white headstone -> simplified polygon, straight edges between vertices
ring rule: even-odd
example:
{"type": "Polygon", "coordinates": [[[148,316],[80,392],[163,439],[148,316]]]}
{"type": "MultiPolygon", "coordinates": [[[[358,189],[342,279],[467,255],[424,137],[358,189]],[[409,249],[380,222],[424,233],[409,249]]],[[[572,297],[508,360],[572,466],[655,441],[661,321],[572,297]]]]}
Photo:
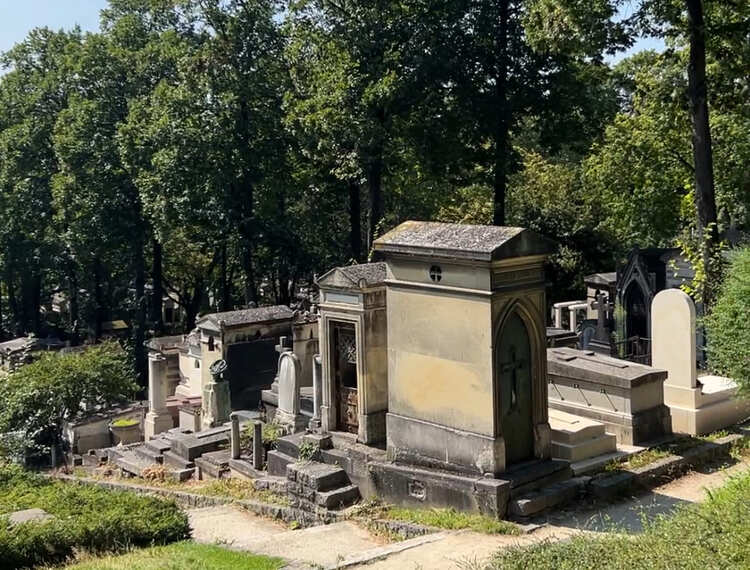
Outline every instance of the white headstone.
{"type": "Polygon", "coordinates": [[[298,357],[292,352],[283,352],[279,358],[278,378],[279,394],[279,411],[292,416],[297,416],[299,413],[299,402],[301,371],[301,367],[298,357]]]}
{"type": "Polygon", "coordinates": [[[668,376],[665,384],[694,389],[697,385],[696,354],[696,312],[694,302],[686,293],[679,289],[665,289],[657,294],[652,303],[651,313],[652,327],[652,367],[667,370],[668,376]]]}

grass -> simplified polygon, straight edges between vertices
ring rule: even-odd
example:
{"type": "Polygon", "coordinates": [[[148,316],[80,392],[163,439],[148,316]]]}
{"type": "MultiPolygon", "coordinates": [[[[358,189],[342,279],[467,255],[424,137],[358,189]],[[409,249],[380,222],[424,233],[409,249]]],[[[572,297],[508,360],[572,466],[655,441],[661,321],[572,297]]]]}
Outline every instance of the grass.
{"type": "MultiPolygon", "coordinates": [[[[674,440],[637,453],[631,456],[625,461],[612,461],[605,466],[604,470],[610,472],[639,469],[672,455],[681,455],[686,451],[709,442],[713,442],[727,436],[731,433],[726,430],[719,430],[705,436],[696,437],[688,436],[679,436],[674,440]]],[[[735,444],[736,448],[743,449],[743,444],[735,444]]]]}
{"type": "Polygon", "coordinates": [[[20,467],[0,464],[0,513],[37,508],[42,509],[54,517],[44,522],[31,522],[10,526],[0,521],[0,568],[18,568],[63,562],[71,558],[76,551],[109,552],[121,550],[128,547],[170,543],[188,538],[190,531],[187,517],[173,501],[143,496],[132,493],[52,480],[24,471],[20,467]]]}
{"type": "Polygon", "coordinates": [[[612,570],[663,569],[702,570],[732,568],[750,568],[750,527],[747,523],[750,518],[750,472],[731,479],[722,489],[711,492],[705,504],[680,506],[673,515],[659,517],[655,522],[647,524],[644,532],[638,535],[612,532],[596,536],[578,536],[566,542],[547,542],[528,547],[514,547],[497,553],[484,570],[526,570],[554,568],[562,570],[605,567],[612,570]]]}
{"type": "Polygon", "coordinates": [[[377,501],[371,501],[361,504],[355,508],[352,514],[355,518],[367,520],[384,519],[404,522],[450,530],[459,530],[466,529],[485,534],[498,534],[515,535],[520,533],[519,528],[512,523],[480,514],[461,512],[451,508],[407,508],[381,504],[377,501]]]}
{"type": "Polygon", "coordinates": [[[289,506],[289,501],[287,497],[267,490],[257,490],[251,481],[236,479],[223,479],[204,481],[192,479],[180,482],[170,478],[167,470],[164,466],[156,464],[152,467],[144,470],[145,477],[133,477],[123,478],[113,475],[98,473],[92,474],[80,469],[75,470],[74,474],[79,477],[92,478],[102,480],[117,480],[122,483],[155,487],[177,491],[209,496],[227,498],[235,500],[248,500],[284,506],[289,506]]]}
{"type": "Polygon", "coordinates": [[[66,570],[233,570],[276,570],[282,567],[283,563],[280,559],[229,550],[219,546],[205,545],[189,542],[181,542],[167,546],[155,547],[133,551],[124,555],[93,558],[86,557],[80,562],[66,567],[66,570]]]}

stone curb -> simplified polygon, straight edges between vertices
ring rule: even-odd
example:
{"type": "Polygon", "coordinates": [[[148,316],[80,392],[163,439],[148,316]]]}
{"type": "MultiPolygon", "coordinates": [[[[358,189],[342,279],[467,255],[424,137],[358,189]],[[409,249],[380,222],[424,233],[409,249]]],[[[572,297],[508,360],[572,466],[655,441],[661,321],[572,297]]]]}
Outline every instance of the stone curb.
{"type": "Polygon", "coordinates": [[[749,436],[743,434],[731,434],[722,438],[717,439],[686,450],[680,455],[671,455],[639,468],[628,471],[622,471],[602,477],[592,479],[588,486],[588,492],[597,498],[608,500],[627,493],[635,486],[649,488],[675,478],[681,473],[689,469],[722,457],[728,456],[733,444],[744,439],[749,436]]]}
{"type": "MultiPolygon", "coordinates": [[[[383,532],[395,534],[406,540],[439,532],[444,532],[445,529],[441,529],[436,527],[431,527],[414,523],[402,521],[385,519],[364,520],[365,526],[375,532],[383,532]]],[[[354,521],[357,522],[355,517],[354,521]]]]}
{"type": "Polygon", "coordinates": [[[305,527],[336,522],[344,519],[339,514],[330,512],[318,515],[290,507],[249,500],[242,500],[225,497],[205,495],[156,487],[98,480],[60,474],[56,475],[46,475],[47,477],[77,484],[97,486],[113,490],[124,490],[139,494],[156,495],[173,499],[182,506],[197,508],[226,505],[236,505],[260,516],[289,523],[296,522],[305,527]]]}

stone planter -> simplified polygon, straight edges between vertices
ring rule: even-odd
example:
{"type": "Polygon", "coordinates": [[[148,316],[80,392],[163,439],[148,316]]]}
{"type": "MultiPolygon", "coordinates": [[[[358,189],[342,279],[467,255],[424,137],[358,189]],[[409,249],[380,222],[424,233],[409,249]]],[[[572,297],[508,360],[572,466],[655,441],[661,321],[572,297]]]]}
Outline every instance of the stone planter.
{"type": "Polygon", "coordinates": [[[109,424],[109,428],[112,435],[114,445],[123,444],[121,445],[126,445],[142,441],[140,422],[133,420],[133,424],[127,421],[118,420],[109,424]]]}

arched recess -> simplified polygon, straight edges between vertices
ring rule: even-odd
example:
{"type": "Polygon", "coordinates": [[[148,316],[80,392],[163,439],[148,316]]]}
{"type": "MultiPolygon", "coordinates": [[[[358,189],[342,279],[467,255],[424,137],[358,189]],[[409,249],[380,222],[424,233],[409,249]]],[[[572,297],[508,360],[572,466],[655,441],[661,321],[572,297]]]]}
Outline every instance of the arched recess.
{"type": "Polygon", "coordinates": [[[549,454],[545,446],[546,437],[540,431],[548,431],[546,364],[546,331],[544,327],[544,317],[538,308],[531,304],[527,299],[517,298],[507,303],[496,319],[493,329],[493,385],[495,416],[495,437],[501,437],[505,440],[507,464],[532,457],[543,458],[549,454]],[[503,391],[503,382],[513,382],[512,374],[514,369],[518,375],[519,365],[508,359],[506,333],[515,334],[520,320],[528,336],[530,385],[531,390],[530,421],[533,441],[530,455],[513,448],[514,444],[524,444],[516,438],[516,433],[503,433],[503,412],[511,407],[508,402],[503,402],[503,393],[507,399],[509,392],[507,385],[503,391]]]}

